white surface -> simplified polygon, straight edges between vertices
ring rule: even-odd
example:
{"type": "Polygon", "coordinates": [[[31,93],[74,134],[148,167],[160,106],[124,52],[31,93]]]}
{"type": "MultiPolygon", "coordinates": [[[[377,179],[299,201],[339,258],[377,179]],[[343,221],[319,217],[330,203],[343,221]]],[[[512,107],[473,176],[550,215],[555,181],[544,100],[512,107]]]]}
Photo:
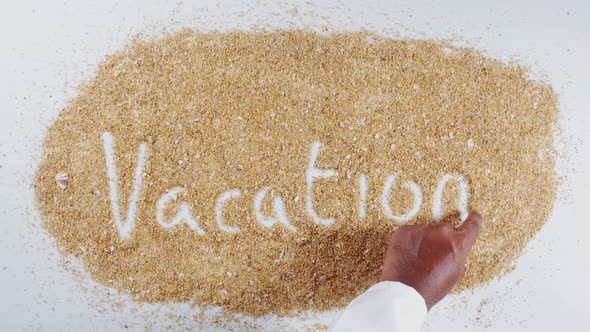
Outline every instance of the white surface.
{"type": "MultiPolygon", "coordinates": [[[[526,331],[585,330],[590,324],[587,302],[589,298],[590,252],[590,214],[587,207],[590,194],[589,153],[590,57],[590,5],[585,1],[411,1],[404,4],[392,1],[335,2],[327,1],[287,3],[277,2],[246,5],[241,1],[182,2],[178,1],[43,1],[3,0],[0,5],[0,205],[0,331],[38,330],[49,331],[161,330],[167,327],[176,330],[195,329],[191,315],[197,311],[185,305],[163,306],[133,303],[101,286],[87,292],[81,287],[89,285],[63,268],[63,262],[51,239],[43,230],[32,204],[31,180],[38,160],[45,130],[80,81],[91,76],[98,62],[106,55],[121,47],[130,36],[139,33],[150,34],[165,28],[171,31],[184,26],[200,29],[245,29],[257,26],[302,27],[357,30],[362,28],[414,37],[461,38],[460,44],[468,43],[502,59],[516,58],[550,81],[560,96],[562,119],[571,157],[559,165],[568,175],[562,190],[569,202],[559,202],[551,219],[532,242],[512,273],[474,292],[449,297],[435,307],[428,315],[425,331],[526,331]],[[112,300],[106,304],[101,299],[105,296],[112,300]]],[[[329,323],[335,313],[286,319],[266,318],[265,327],[278,329],[277,321],[301,329],[317,321],[329,323]]]]}

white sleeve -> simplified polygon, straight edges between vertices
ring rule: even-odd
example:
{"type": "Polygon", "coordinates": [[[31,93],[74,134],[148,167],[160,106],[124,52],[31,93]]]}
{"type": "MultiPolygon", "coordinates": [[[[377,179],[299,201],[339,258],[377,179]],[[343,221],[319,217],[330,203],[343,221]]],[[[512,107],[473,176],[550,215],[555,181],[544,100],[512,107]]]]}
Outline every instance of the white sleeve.
{"type": "Polygon", "coordinates": [[[410,332],[417,332],[421,330],[422,325],[427,313],[427,308],[424,299],[415,289],[400,282],[384,281],[374,285],[351,302],[333,326],[331,331],[335,332],[354,331],[365,331],[410,332]]]}

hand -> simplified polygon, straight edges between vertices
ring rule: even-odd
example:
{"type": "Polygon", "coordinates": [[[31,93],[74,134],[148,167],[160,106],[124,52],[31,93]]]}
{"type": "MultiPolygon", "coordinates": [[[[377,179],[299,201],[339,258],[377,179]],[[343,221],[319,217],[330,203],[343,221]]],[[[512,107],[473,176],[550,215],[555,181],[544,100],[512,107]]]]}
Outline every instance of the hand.
{"type": "Polygon", "coordinates": [[[463,273],[467,257],[478,236],[482,221],[481,215],[476,211],[472,211],[461,225],[455,229],[450,223],[426,224],[401,226],[398,230],[391,235],[384,261],[381,281],[397,281],[414,288],[424,299],[429,309],[447,295],[456,284],[463,273]]]}

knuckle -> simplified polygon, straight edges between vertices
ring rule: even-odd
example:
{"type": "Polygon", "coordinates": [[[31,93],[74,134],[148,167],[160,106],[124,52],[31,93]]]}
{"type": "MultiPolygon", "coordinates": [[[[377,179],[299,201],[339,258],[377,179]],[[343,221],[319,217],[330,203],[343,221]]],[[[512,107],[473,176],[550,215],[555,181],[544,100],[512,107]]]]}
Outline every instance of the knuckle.
{"type": "Polygon", "coordinates": [[[452,232],[451,231],[455,230],[454,229],[450,223],[442,223],[438,225],[438,229],[441,233],[446,235],[452,232]]]}

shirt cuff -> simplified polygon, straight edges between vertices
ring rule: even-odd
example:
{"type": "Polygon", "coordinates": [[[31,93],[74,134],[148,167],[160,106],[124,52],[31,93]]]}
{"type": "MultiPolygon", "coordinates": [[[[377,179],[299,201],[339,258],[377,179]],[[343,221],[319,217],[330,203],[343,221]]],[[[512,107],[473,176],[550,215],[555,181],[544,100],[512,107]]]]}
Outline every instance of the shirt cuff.
{"type": "Polygon", "coordinates": [[[335,332],[352,331],[369,331],[408,332],[416,332],[420,331],[427,312],[426,304],[423,298],[415,289],[400,282],[388,281],[383,281],[374,285],[351,302],[331,330],[335,332]]]}

